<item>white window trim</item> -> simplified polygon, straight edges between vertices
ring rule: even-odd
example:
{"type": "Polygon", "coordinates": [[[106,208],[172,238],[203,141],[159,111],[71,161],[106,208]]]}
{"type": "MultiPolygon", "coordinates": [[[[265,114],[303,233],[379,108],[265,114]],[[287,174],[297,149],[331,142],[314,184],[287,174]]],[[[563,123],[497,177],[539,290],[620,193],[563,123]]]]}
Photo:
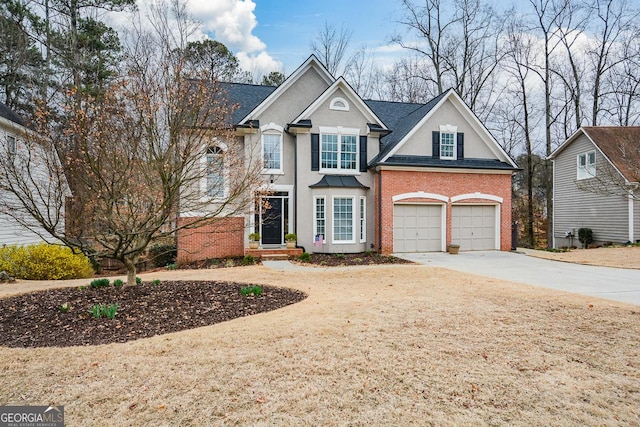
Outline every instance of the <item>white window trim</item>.
{"type": "Polygon", "coordinates": [[[340,126],[336,127],[319,126],[319,171],[324,174],[355,175],[360,175],[359,163],[360,161],[360,148],[359,146],[360,128],[349,128],[340,126]],[[337,168],[322,168],[322,134],[330,134],[338,136],[338,142],[337,168]],[[356,150],[355,169],[343,169],[341,166],[341,136],[356,136],[356,150]]]}
{"type": "Polygon", "coordinates": [[[345,111],[349,111],[350,109],[349,104],[344,98],[340,97],[336,97],[331,100],[329,108],[330,110],[345,111]]]}
{"type": "Polygon", "coordinates": [[[202,166],[205,170],[204,176],[200,180],[201,200],[213,202],[225,200],[228,196],[229,192],[229,172],[226,161],[226,158],[228,147],[225,143],[214,139],[212,142],[206,145],[204,155],[201,160],[202,166]],[[206,173],[207,163],[207,156],[209,147],[219,147],[223,153],[223,183],[224,181],[223,190],[223,196],[210,196],[208,193],[208,174],[206,173]]]}
{"type": "Polygon", "coordinates": [[[440,152],[438,153],[440,159],[449,160],[457,160],[457,127],[453,125],[447,124],[445,125],[440,125],[439,127],[440,131],[439,136],[440,139],[439,144],[439,148],[440,152]],[[453,149],[452,156],[442,156],[442,137],[443,133],[453,134],[453,149]]]}
{"type": "Polygon", "coordinates": [[[281,175],[284,174],[283,170],[284,164],[283,166],[284,158],[283,151],[284,151],[283,147],[284,143],[283,138],[284,128],[272,122],[267,124],[260,127],[261,135],[260,139],[261,145],[261,160],[263,163],[265,158],[264,143],[264,135],[276,135],[280,138],[279,145],[280,149],[279,152],[280,168],[263,168],[262,173],[265,174],[277,174],[281,175]]]}
{"type": "Polygon", "coordinates": [[[332,196],[331,215],[332,221],[332,244],[356,244],[356,234],[357,230],[356,221],[356,215],[355,196],[332,196]],[[335,216],[334,218],[335,210],[335,199],[351,199],[352,203],[352,213],[351,217],[352,227],[352,240],[335,240],[335,216]]]}
{"type": "Polygon", "coordinates": [[[366,227],[367,229],[366,206],[366,196],[360,196],[359,201],[359,221],[358,221],[360,236],[360,243],[365,243],[367,238],[367,232],[366,227]]]}
{"type": "Polygon", "coordinates": [[[313,215],[313,232],[314,240],[316,235],[318,235],[317,222],[317,210],[316,212],[317,204],[317,200],[320,199],[324,200],[324,225],[325,229],[323,235],[323,239],[322,244],[326,243],[327,237],[327,212],[328,210],[326,196],[313,196],[313,205],[312,209],[313,215]]]}
{"type": "Polygon", "coordinates": [[[577,171],[576,179],[580,180],[592,178],[596,176],[596,150],[591,150],[586,152],[578,154],[576,159],[577,171]],[[588,164],[589,156],[592,152],[594,156],[594,164],[588,164]],[[585,165],[584,167],[580,165],[580,160],[583,156],[585,160],[585,165]]]}

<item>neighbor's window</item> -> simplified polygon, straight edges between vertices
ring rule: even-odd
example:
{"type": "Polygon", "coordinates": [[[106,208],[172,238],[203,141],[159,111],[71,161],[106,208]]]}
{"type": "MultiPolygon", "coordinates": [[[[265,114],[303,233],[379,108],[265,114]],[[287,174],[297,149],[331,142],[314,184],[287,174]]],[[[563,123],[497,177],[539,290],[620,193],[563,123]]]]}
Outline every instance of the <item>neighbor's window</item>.
{"type": "Polygon", "coordinates": [[[11,155],[16,153],[16,146],[17,148],[16,142],[16,138],[13,136],[7,136],[7,150],[8,154],[12,154],[11,155]]]}
{"type": "Polygon", "coordinates": [[[315,218],[314,227],[314,236],[321,235],[323,236],[323,241],[326,240],[326,218],[325,197],[316,197],[314,204],[314,214],[315,218]]]}
{"type": "Polygon", "coordinates": [[[359,215],[360,237],[360,241],[361,243],[366,241],[366,197],[360,197],[359,215]]]}
{"type": "Polygon", "coordinates": [[[282,134],[262,134],[262,143],[263,155],[264,169],[269,172],[282,172],[282,134]]]}
{"type": "Polygon", "coordinates": [[[321,128],[321,142],[320,146],[321,156],[321,169],[330,170],[357,171],[358,159],[358,129],[334,128],[321,128]]]}
{"type": "Polygon", "coordinates": [[[206,157],[207,169],[207,194],[212,197],[224,197],[224,153],[221,147],[213,146],[208,148],[206,157]]]}
{"type": "Polygon", "coordinates": [[[577,160],[577,179],[584,179],[591,178],[596,176],[596,154],[595,150],[589,152],[578,155],[577,160]]]}
{"type": "Polygon", "coordinates": [[[354,236],[354,198],[350,197],[349,198],[337,197],[333,199],[333,243],[355,243],[354,236]]]}

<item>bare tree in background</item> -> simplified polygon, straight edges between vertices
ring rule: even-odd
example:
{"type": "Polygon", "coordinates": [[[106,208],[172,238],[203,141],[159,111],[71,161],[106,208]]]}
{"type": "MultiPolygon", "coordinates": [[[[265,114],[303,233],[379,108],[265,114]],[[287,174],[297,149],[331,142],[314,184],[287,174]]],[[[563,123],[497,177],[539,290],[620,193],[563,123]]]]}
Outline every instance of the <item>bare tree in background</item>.
{"type": "Polygon", "coordinates": [[[347,51],[352,35],[352,30],[342,25],[339,29],[325,21],[324,26],[315,37],[311,44],[312,53],[315,54],[333,76],[338,76],[343,74],[345,65],[349,62],[346,57],[347,51]]]}
{"type": "Polygon", "coordinates": [[[231,111],[221,89],[209,80],[185,79],[185,58],[174,55],[177,48],[184,48],[191,25],[183,4],[176,1],[169,5],[157,3],[150,18],[153,30],[145,31],[138,21],[126,46],[126,56],[121,75],[99,99],[85,96],[79,98],[71,91],[67,96],[75,101],[64,105],[67,120],[62,127],[53,123],[47,109],[41,109],[33,125],[35,132],[24,137],[25,149],[14,153],[4,149],[0,157],[0,188],[14,194],[11,198],[3,199],[0,206],[27,228],[36,223],[65,244],[89,254],[121,260],[126,267],[128,285],[135,285],[136,264],[149,245],[173,235],[181,227],[199,227],[246,211],[253,201],[253,193],[260,179],[261,164],[252,160],[227,126],[231,111]],[[76,183],[68,217],[67,232],[59,228],[67,193],[64,170],[54,159],[59,144],[67,144],[71,139],[75,147],[74,156],[63,160],[69,178],[76,183]],[[200,213],[193,221],[184,224],[174,223],[178,211],[200,213]],[[210,161],[211,148],[224,146],[224,150],[218,150],[210,161]],[[46,160],[41,167],[33,166],[38,157],[46,160]],[[170,20],[180,24],[170,27],[164,24],[170,20]]]}

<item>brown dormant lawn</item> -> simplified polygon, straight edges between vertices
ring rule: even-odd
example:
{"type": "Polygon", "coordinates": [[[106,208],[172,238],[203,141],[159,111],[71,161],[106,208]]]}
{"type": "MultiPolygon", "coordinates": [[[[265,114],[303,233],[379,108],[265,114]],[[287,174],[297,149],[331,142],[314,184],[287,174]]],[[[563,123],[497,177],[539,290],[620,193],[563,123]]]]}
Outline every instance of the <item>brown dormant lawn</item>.
{"type": "Polygon", "coordinates": [[[575,249],[568,252],[550,252],[542,250],[526,250],[526,253],[532,256],[566,262],[619,268],[640,269],[640,247],[611,247],[609,248],[581,249],[575,249]]]}
{"type": "MultiPolygon", "coordinates": [[[[258,266],[227,269],[150,273],[145,279],[210,279],[287,286],[304,291],[310,296],[300,303],[274,311],[206,327],[124,343],[87,347],[22,349],[0,348],[0,404],[63,405],[68,426],[113,425],[178,425],[183,426],[238,425],[637,425],[640,421],[640,307],[495,280],[425,266],[401,265],[281,272],[258,266]]],[[[1,285],[0,296],[14,291],[1,285]]],[[[52,286],[37,283],[21,285],[28,287],[52,286]]]]}

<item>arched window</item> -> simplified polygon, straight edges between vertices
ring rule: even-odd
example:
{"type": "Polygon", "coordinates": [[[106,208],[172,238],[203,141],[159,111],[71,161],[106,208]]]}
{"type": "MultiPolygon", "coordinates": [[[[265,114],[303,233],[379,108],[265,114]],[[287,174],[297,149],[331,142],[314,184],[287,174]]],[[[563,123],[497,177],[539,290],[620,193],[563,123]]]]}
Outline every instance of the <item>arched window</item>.
{"type": "Polygon", "coordinates": [[[207,183],[207,194],[212,197],[219,198],[224,197],[224,166],[224,150],[218,146],[210,146],[207,150],[206,160],[207,168],[207,175],[206,179],[207,183]]]}

